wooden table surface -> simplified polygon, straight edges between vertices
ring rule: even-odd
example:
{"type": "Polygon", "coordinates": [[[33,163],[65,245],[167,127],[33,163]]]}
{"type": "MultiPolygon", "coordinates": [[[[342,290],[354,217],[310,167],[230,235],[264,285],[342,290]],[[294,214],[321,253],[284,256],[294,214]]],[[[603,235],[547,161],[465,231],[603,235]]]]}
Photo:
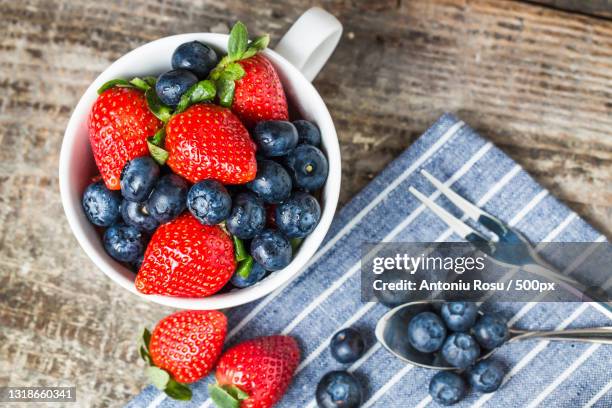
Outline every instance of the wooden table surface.
{"type": "Polygon", "coordinates": [[[151,326],[171,310],[143,302],[112,283],[86,257],[71,234],[60,204],[57,173],[59,152],[65,125],[75,104],[93,78],[119,56],[143,43],[171,34],[199,31],[223,32],[239,18],[255,33],[269,32],[276,41],[309,5],[321,5],[341,19],[345,29],[339,48],[314,83],[328,105],[336,124],[343,154],[342,205],[445,111],[455,112],[507,152],[556,195],[610,237],[612,233],[612,28],[610,1],[551,1],[529,2],[445,0],[327,1],[320,2],[288,1],[146,1],[39,0],[0,2],[3,23],[0,29],[0,283],[0,385],[77,385],[79,406],[118,406],[138,392],[145,383],[135,345],[143,325],[151,326]],[[562,7],[578,8],[579,13],[562,11],[562,7]]]}

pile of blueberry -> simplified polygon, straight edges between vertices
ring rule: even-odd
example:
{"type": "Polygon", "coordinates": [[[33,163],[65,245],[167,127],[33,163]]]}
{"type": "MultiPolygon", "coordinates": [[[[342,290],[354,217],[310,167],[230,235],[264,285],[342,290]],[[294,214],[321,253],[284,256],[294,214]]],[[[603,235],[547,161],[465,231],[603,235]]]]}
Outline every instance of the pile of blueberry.
{"type": "MultiPolygon", "coordinates": [[[[356,408],[360,406],[362,401],[362,391],[361,386],[357,379],[349,372],[345,370],[336,370],[325,374],[320,380],[316,389],[316,400],[319,407],[324,408],[356,408]]],[[[332,357],[341,364],[350,364],[356,361],[364,354],[366,347],[362,336],[359,331],[353,328],[345,328],[336,333],[332,338],[330,342],[330,349],[332,357]]]]}
{"type": "MultiPolygon", "coordinates": [[[[508,329],[504,320],[496,315],[486,314],[479,314],[477,306],[471,302],[447,302],[442,305],[439,315],[430,311],[419,313],[410,320],[407,331],[408,341],[415,349],[423,353],[437,353],[448,364],[464,374],[475,391],[487,393],[496,391],[501,384],[505,373],[503,366],[494,360],[478,360],[481,354],[481,349],[490,350],[502,345],[508,339],[508,329]]],[[[429,387],[429,392],[433,400],[443,405],[452,405],[461,400],[467,393],[467,383],[459,373],[450,371],[441,371],[432,377],[429,387]]]]}

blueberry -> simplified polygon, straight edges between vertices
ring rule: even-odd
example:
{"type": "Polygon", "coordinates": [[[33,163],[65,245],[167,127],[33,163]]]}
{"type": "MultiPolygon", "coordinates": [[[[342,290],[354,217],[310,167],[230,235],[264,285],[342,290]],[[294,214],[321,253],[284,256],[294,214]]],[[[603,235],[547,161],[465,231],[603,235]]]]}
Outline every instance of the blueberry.
{"type": "Polygon", "coordinates": [[[411,319],[408,326],[408,341],[416,350],[426,353],[431,353],[441,348],[446,337],[446,329],[442,321],[439,316],[432,312],[421,312],[411,319]]]}
{"type": "Polygon", "coordinates": [[[232,200],[227,190],[222,184],[215,180],[204,180],[193,185],[189,191],[187,197],[187,206],[190,212],[204,225],[214,225],[223,221],[229,216],[232,206],[232,200]]]}
{"type": "Polygon", "coordinates": [[[253,285],[262,279],[265,275],[267,271],[261,265],[257,263],[253,263],[253,266],[250,271],[248,276],[245,278],[236,273],[232,276],[231,281],[234,286],[238,288],[243,288],[248,287],[253,285]]]}
{"type": "Polygon", "coordinates": [[[124,198],[131,201],[142,202],[149,196],[160,174],[160,169],[157,163],[149,156],[144,156],[133,159],[126,164],[121,172],[120,181],[121,192],[124,198]]]}
{"type": "Polygon", "coordinates": [[[251,254],[257,263],[261,264],[267,271],[274,271],[282,269],[288,265],[291,261],[292,255],[292,249],[289,240],[279,232],[273,230],[267,229],[255,236],[251,243],[250,249],[251,254]]]}
{"type": "Polygon", "coordinates": [[[496,391],[502,383],[505,374],[503,366],[499,363],[493,360],[484,360],[477,363],[468,371],[468,379],[474,390],[479,392],[488,393],[496,391]]]}
{"type": "Polygon", "coordinates": [[[186,206],[186,200],[188,188],[188,183],[178,175],[173,174],[169,174],[161,177],[156,184],[148,200],[146,205],[149,212],[159,223],[165,223],[175,218],[185,210],[186,206]]]}
{"type": "Polygon", "coordinates": [[[442,405],[452,405],[460,401],[466,395],[467,389],[465,381],[456,373],[447,371],[441,371],[432,377],[429,386],[429,393],[433,400],[442,405]]]}
{"type": "Polygon", "coordinates": [[[199,81],[196,75],[191,72],[184,69],[176,69],[164,73],[159,76],[156,83],[155,88],[158,98],[166,105],[172,107],[176,107],[178,104],[182,95],[193,85],[199,81]]]}
{"type": "Polygon", "coordinates": [[[124,200],[122,201],[121,208],[121,213],[123,220],[126,224],[145,232],[153,232],[158,227],[159,223],[148,211],[145,204],[124,200]]]}
{"type": "Polygon", "coordinates": [[[146,247],[146,241],[143,233],[134,227],[120,223],[114,225],[107,229],[103,237],[103,242],[105,250],[110,256],[119,261],[128,263],[134,262],[143,254],[146,247]]]}
{"type": "Polygon", "coordinates": [[[412,295],[409,291],[388,289],[388,287],[395,283],[403,283],[407,276],[405,272],[401,270],[394,269],[388,270],[379,275],[381,281],[391,285],[386,285],[380,290],[375,290],[374,293],[379,302],[388,307],[391,308],[410,302],[412,299],[412,295]]]}
{"type": "Polygon", "coordinates": [[[362,356],[365,350],[365,344],[360,332],[352,328],[346,328],[336,333],[332,338],[330,344],[330,350],[333,358],[339,362],[345,364],[354,362],[362,356]]]}
{"type": "Polygon", "coordinates": [[[502,345],[507,339],[509,334],[507,326],[505,322],[502,318],[495,315],[485,314],[478,319],[472,330],[473,336],[484,349],[493,349],[502,345]]]}
{"type": "Polygon", "coordinates": [[[89,185],[84,191],[82,199],[82,205],[85,213],[89,221],[93,224],[99,226],[109,226],[113,224],[119,219],[121,199],[119,192],[107,189],[102,180],[89,185]]]}
{"type": "Polygon", "coordinates": [[[288,198],[292,189],[292,185],[291,178],[283,166],[273,161],[267,160],[262,160],[257,163],[257,171],[256,178],[247,184],[247,188],[254,192],[267,203],[278,203],[288,198]]]}
{"type": "Polygon", "coordinates": [[[445,340],[441,353],[444,359],[451,365],[458,368],[466,368],[474,364],[480,355],[480,349],[477,343],[471,335],[464,333],[453,333],[445,340]]]}
{"type": "Polygon", "coordinates": [[[294,125],[290,122],[273,120],[274,121],[263,121],[256,124],[252,136],[258,147],[258,151],[267,157],[275,157],[284,156],[294,149],[298,142],[298,132],[294,125]]]}
{"type": "Polygon", "coordinates": [[[266,222],[266,212],[263,201],[257,196],[250,192],[243,192],[237,194],[234,198],[233,203],[233,207],[226,223],[227,228],[231,234],[241,239],[252,239],[258,233],[264,229],[266,222]]]}
{"type": "Polygon", "coordinates": [[[130,265],[133,272],[138,273],[142,264],[144,260],[144,253],[143,253],[135,260],[137,261],[132,262],[131,265],[130,265]]]}
{"type": "Polygon", "coordinates": [[[171,62],[173,69],[185,69],[191,71],[200,79],[205,79],[218,63],[218,57],[215,51],[207,45],[197,41],[193,41],[191,42],[184,43],[177,47],[172,55],[171,62]]]}
{"type": "Polygon", "coordinates": [[[478,315],[478,308],[474,302],[462,302],[458,301],[456,302],[450,302],[444,303],[441,309],[441,316],[447,327],[449,329],[453,331],[464,332],[470,329],[474,324],[478,315]]]}
{"type": "Polygon", "coordinates": [[[316,389],[316,399],[318,407],[323,408],[356,408],[360,406],[362,401],[362,392],[361,387],[358,381],[353,375],[346,371],[333,371],[324,375],[319,382],[316,389]]]}
{"type": "Polygon", "coordinates": [[[293,151],[286,156],[285,160],[285,164],[292,178],[294,185],[299,188],[309,191],[317,190],[323,186],[328,176],[328,163],[326,158],[322,152],[316,147],[309,145],[298,145],[293,151]]]}
{"type": "Polygon", "coordinates": [[[321,134],[319,129],[314,123],[304,120],[297,120],[292,123],[296,127],[298,134],[298,144],[307,144],[312,145],[318,147],[321,145],[321,134]]]}
{"type": "Polygon", "coordinates": [[[303,192],[295,192],[286,200],[275,208],[275,221],[278,228],[283,233],[289,238],[303,238],[310,234],[315,228],[320,220],[321,212],[320,206],[317,200],[310,194],[303,192]]]}

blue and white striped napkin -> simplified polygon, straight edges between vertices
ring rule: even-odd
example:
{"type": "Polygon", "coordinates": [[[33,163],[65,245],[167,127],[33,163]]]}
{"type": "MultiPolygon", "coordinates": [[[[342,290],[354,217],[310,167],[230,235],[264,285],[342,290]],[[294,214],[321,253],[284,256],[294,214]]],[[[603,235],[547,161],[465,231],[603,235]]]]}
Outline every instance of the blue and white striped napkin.
{"type": "MultiPolygon", "coordinates": [[[[231,345],[248,338],[279,333],[295,336],[301,345],[302,361],[290,388],[278,407],[315,407],[314,391],[320,377],[330,370],[345,368],[354,373],[364,385],[364,407],[414,407],[437,406],[428,395],[428,382],[435,372],[401,363],[374,341],[373,332],[377,319],[388,309],[378,303],[362,303],[360,293],[360,243],[382,241],[415,242],[451,241],[460,239],[408,192],[409,184],[438,199],[432,187],[418,173],[420,169],[425,169],[467,198],[521,231],[533,242],[601,242],[607,239],[549,194],[505,154],[452,115],[446,114],[338,213],[325,241],[300,275],[287,286],[256,302],[228,311],[229,329],[227,343],[231,345]],[[355,326],[367,334],[368,350],[362,358],[350,366],[342,366],[331,358],[328,348],[330,337],[344,326],[355,326]]],[[[496,393],[480,395],[472,393],[458,406],[527,407],[612,407],[612,347],[579,343],[559,343],[534,340],[510,344],[502,348],[495,356],[508,367],[508,374],[502,387],[496,393]]],[[[527,329],[546,329],[610,325],[612,317],[596,305],[582,303],[484,303],[483,309],[497,311],[507,317],[512,326],[527,329]]],[[[194,399],[188,403],[172,401],[151,386],[128,403],[128,407],[212,407],[207,391],[208,378],[193,385],[194,399]]],[[[565,272],[577,275],[588,267],[589,257],[587,252],[570,263],[565,272]]],[[[436,201],[446,207],[446,202],[441,198],[436,201]]]]}

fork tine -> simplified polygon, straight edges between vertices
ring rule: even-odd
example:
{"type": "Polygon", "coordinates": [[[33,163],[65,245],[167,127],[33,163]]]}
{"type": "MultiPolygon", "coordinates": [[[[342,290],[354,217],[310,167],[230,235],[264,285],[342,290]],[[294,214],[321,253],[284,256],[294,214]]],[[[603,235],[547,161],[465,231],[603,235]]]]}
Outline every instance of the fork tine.
{"type": "Polygon", "coordinates": [[[423,194],[411,185],[408,190],[443,221],[456,233],[465,239],[470,239],[470,237],[477,236],[489,241],[479,233],[459,219],[455,217],[447,211],[441,207],[428,197],[423,194]]]}
{"type": "Polygon", "coordinates": [[[454,204],[466,214],[470,218],[476,221],[482,215],[486,215],[486,213],[478,207],[462,197],[441,182],[428,172],[425,170],[421,170],[421,174],[427,178],[432,184],[454,204]]]}

